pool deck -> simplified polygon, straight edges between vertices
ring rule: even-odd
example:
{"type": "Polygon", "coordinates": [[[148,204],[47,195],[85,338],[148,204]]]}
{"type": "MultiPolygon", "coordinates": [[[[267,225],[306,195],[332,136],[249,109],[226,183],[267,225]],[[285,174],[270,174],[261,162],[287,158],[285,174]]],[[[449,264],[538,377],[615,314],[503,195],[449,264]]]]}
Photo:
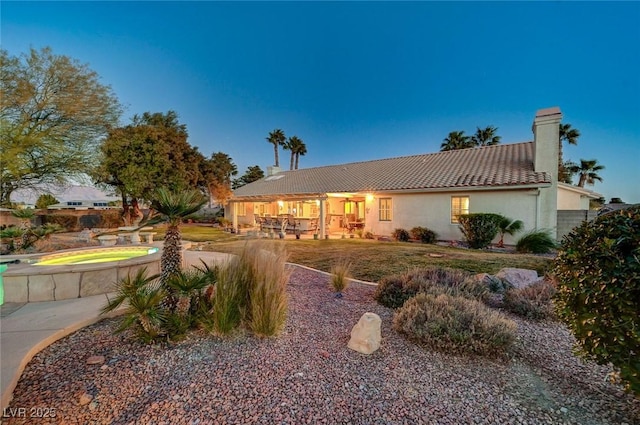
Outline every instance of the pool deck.
{"type": "MultiPolygon", "coordinates": [[[[51,344],[83,327],[87,326],[109,316],[103,316],[99,314],[100,309],[107,301],[107,294],[57,301],[22,303],[6,303],[0,307],[0,358],[1,362],[0,379],[2,394],[2,410],[9,406],[14,390],[24,369],[29,362],[37,353],[51,344]]],[[[184,251],[184,260],[186,265],[200,265],[202,260],[208,263],[222,261],[228,259],[230,254],[202,251],[184,251]]]]}

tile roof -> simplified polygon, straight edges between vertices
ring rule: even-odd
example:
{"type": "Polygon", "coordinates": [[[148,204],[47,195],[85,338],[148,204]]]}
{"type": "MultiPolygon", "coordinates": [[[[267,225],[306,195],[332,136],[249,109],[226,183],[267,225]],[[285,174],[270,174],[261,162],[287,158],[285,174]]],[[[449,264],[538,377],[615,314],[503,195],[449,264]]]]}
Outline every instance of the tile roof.
{"type": "Polygon", "coordinates": [[[535,172],[533,166],[534,150],[533,141],[523,143],[507,144],[377,160],[286,171],[264,178],[234,190],[234,198],[243,198],[266,197],[270,195],[302,196],[344,192],[403,191],[446,189],[455,189],[533,185],[545,186],[551,183],[551,178],[548,172],[535,172]]]}

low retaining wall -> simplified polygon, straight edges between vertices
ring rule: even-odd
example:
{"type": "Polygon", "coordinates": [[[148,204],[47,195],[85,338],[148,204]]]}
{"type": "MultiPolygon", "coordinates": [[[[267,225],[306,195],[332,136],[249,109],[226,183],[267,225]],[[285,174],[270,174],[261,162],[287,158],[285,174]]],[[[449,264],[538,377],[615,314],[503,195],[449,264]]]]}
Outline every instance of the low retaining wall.
{"type": "Polygon", "coordinates": [[[161,252],[157,253],[115,262],[98,263],[77,265],[36,266],[31,264],[12,264],[2,275],[4,283],[4,302],[17,302],[17,303],[60,300],[78,298],[107,293],[114,291],[114,284],[128,275],[135,275],[138,271],[146,266],[149,275],[160,273],[160,264],[161,252]]]}

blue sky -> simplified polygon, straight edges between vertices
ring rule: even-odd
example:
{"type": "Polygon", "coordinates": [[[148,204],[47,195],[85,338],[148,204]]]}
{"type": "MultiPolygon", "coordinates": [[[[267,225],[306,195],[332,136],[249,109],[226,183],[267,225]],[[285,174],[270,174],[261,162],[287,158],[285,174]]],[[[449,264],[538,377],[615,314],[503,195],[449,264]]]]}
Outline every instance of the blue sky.
{"type": "MultiPolygon", "coordinates": [[[[123,124],[135,113],[176,111],[189,130],[189,142],[206,155],[219,151],[230,154],[242,175],[249,165],[273,166],[273,148],[265,139],[270,131],[280,127],[288,136],[297,135],[307,144],[308,154],[300,159],[300,168],[438,151],[443,138],[453,129],[473,133],[477,126],[497,125],[504,144],[532,140],[531,125],[537,109],[559,105],[567,122],[582,132],[578,145],[564,147],[564,159],[596,159],[607,168],[600,173],[605,182],[589,187],[608,198],[619,197],[628,202],[640,202],[640,2],[415,2],[399,3],[367,2],[327,3],[299,2],[1,2],[1,45],[13,55],[46,46],[87,64],[101,76],[101,82],[111,85],[125,109],[123,124]]],[[[289,151],[281,152],[281,167],[288,169],[289,151]]]]}

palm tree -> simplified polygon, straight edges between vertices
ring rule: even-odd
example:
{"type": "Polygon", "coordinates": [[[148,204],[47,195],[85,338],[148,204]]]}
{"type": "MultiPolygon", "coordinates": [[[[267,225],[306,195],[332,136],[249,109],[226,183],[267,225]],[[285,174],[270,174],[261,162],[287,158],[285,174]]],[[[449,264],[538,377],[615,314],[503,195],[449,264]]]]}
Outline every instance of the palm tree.
{"type": "Polygon", "coordinates": [[[285,150],[290,150],[290,170],[293,170],[295,156],[294,147],[292,144],[292,137],[291,137],[284,143],[283,148],[285,150]]]}
{"type": "Polygon", "coordinates": [[[463,149],[470,148],[474,145],[469,136],[464,135],[464,131],[454,131],[449,133],[448,137],[444,139],[441,145],[441,151],[447,151],[463,149]]]}
{"type": "Polygon", "coordinates": [[[299,160],[300,156],[304,156],[307,152],[306,144],[301,140],[299,139],[298,138],[299,144],[296,145],[295,152],[295,169],[297,170],[299,166],[299,160]]]}
{"type": "Polygon", "coordinates": [[[567,183],[571,183],[570,179],[571,175],[567,173],[567,171],[564,166],[563,155],[563,142],[574,145],[577,145],[577,141],[580,136],[580,132],[576,129],[571,127],[571,124],[559,124],[559,142],[558,165],[558,181],[567,183]]]}
{"type": "Polygon", "coordinates": [[[170,276],[181,271],[182,258],[181,237],[179,226],[183,218],[198,211],[203,206],[207,203],[207,199],[200,191],[193,189],[175,193],[170,191],[165,188],[159,188],[156,192],[153,200],[151,206],[159,215],[151,223],[168,222],[168,227],[164,239],[163,251],[161,258],[161,282],[165,283],[170,276]]]}
{"type": "Polygon", "coordinates": [[[585,184],[594,185],[596,181],[602,182],[602,178],[598,175],[598,171],[604,170],[605,166],[597,164],[597,159],[590,160],[580,159],[580,165],[574,164],[570,165],[567,171],[570,175],[579,174],[579,178],[578,187],[584,187],[585,184]]]}
{"type": "Polygon", "coordinates": [[[499,247],[504,247],[504,235],[506,234],[513,235],[519,231],[523,229],[524,223],[520,220],[514,220],[510,218],[502,216],[497,222],[500,235],[500,239],[497,245],[499,247]]]}
{"type": "Polygon", "coordinates": [[[496,134],[498,127],[488,126],[486,128],[482,129],[478,127],[475,134],[471,138],[471,140],[475,146],[479,147],[496,145],[500,143],[501,136],[497,136],[496,134]]]}
{"type": "Polygon", "coordinates": [[[280,129],[276,129],[269,133],[269,135],[266,139],[269,143],[273,144],[274,148],[275,164],[273,164],[277,167],[279,167],[279,160],[278,147],[285,145],[286,138],[284,132],[280,129]]]}

